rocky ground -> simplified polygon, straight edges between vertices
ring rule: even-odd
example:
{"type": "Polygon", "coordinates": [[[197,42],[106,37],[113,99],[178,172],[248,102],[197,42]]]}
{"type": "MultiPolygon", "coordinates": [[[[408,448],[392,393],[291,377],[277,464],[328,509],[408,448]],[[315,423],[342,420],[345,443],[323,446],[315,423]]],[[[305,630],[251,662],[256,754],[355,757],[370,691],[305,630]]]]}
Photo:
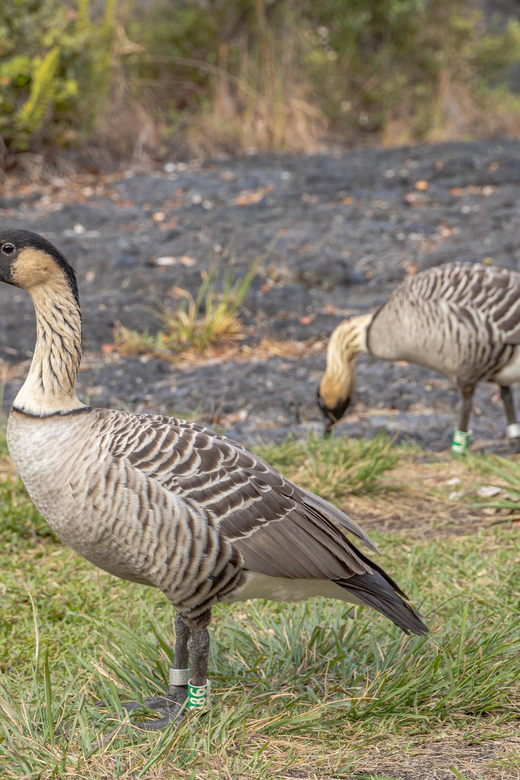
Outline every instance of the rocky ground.
{"type": "MultiPolygon", "coordinates": [[[[192,415],[222,427],[241,440],[282,439],[291,431],[301,436],[307,426],[322,427],[315,400],[317,384],[324,366],[326,337],[343,318],[376,308],[405,274],[452,260],[482,261],[517,269],[520,264],[520,209],[520,141],[506,140],[325,154],[309,157],[225,159],[198,164],[168,164],[155,170],[130,169],[111,175],[92,173],[31,185],[8,180],[0,190],[0,224],[42,232],[63,251],[78,271],[85,326],[85,357],[79,381],[81,396],[94,405],[192,415]],[[177,363],[148,356],[122,356],[113,349],[115,322],[136,330],[156,331],[161,325],[154,313],[161,304],[177,305],[167,293],[175,285],[195,293],[201,285],[201,272],[218,262],[220,270],[240,279],[256,258],[260,258],[257,273],[241,310],[247,350],[214,353],[207,358],[177,363]]],[[[337,433],[369,437],[381,429],[436,450],[449,447],[459,395],[450,380],[414,365],[386,363],[364,356],[358,361],[356,403],[337,433]]],[[[4,411],[11,405],[32,354],[35,336],[33,308],[26,293],[0,286],[0,350],[4,379],[4,411]]],[[[496,386],[478,388],[472,425],[475,446],[503,450],[505,422],[496,386]]]]}

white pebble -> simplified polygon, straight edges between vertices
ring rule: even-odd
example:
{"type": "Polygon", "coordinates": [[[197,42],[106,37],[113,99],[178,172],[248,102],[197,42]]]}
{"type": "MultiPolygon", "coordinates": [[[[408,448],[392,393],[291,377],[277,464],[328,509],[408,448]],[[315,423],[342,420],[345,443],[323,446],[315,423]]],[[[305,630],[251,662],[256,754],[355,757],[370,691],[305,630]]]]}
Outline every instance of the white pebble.
{"type": "Polygon", "coordinates": [[[178,262],[178,258],[171,256],[161,256],[155,260],[155,264],[159,266],[170,266],[174,265],[178,262]]]}
{"type": "Polygon", "coordinates": [[[453,501],[457,500],[463,496],[463,492],[461,491],[455,491],[451,493],[450,493],[448,497],[450,501],[451,500],[453,501]]]}
{"type": "Polygon", "coordinates": [[[487,486],[483,486],[479,488],[476,492],[478,496],[483,498],[492,497],[497,495],[502,492],[500,487],[494,486],[489,485],[487,486]]]}

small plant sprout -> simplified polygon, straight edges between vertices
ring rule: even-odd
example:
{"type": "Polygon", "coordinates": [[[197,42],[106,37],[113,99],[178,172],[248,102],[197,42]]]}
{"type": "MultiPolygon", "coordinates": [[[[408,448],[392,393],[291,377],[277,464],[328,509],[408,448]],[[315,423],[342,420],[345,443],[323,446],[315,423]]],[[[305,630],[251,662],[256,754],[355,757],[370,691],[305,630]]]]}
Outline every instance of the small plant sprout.
{"type": "Polygon", "coordinates": [[[181,352],[189,351],[202,356],[210,347],[227,346],[245,337],[244,328],[239,316],[239,311],[257,270],[259,257],[250,266],[243,278],[233,279],[229,273],[224,275],[221,292],[218,288],[219,268],[217,263],[208,271],[202,271],[202,283],[196,295],[192,295],[188,290],[175,286],[170,289],[169,295],[172,299],[181,301],[180,307],[174,312],[169,311],[164,305],[159,312],[153,312],[161,321],[162,327],[155,335],[151,335],[146,331],[141,334],[117,323],[114,332],[114,340],[119,350],[125,354],[143,354],[150,353],[168,359],[173,359],[181,352]]]}

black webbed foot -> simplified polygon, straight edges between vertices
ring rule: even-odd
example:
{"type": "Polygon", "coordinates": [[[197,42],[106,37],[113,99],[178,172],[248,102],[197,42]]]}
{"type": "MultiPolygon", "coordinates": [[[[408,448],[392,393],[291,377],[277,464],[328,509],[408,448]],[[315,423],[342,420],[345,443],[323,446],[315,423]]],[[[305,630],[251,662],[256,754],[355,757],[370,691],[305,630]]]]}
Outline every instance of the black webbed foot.
{"type": "Polygon", "coordinates": [[[169,696],[158,696],[156,697],[145,697],[142,701],[138,700],[123,701],[121,704],[125,711],[129,713],[139,710],[146,714],[146,710],[152,710],[163,717],[160,718],[134,722],[133,725],[139,728],[149,730],[159,730],[164,728],[173,722],[181,720],[186,709],[173,698],[169,696]]]}

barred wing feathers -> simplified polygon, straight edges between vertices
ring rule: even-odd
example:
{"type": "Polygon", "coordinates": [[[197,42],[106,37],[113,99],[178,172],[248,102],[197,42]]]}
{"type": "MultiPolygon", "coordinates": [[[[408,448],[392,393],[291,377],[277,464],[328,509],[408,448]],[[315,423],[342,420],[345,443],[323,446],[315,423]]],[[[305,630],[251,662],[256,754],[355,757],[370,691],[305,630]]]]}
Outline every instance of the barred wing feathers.
{"type": "Polygon", "coordinates": [[[284,478],[264,461],[236,443],[197,424],[163,416],[129,415],[113,411],[104,411],[112,420],[111,452],[117,458],[121,458],[188,504],[197,505],[215,519],[222,539],[241,555],[244,569],[272,577],[309,580],[332,580],[350,591],[363,602],[369,604],[388,616],[406,631],[423,632],[427,630],[411,607],[400,598],[405,596],[389,576],[355,547],[347,536],[348,532],[373,551],[378,550],[359,526],[335,507],[284,478]]]}
{"type": "Polygon", "coordinates": [[[451,311],[456,313],[460,318],[481,323],[494,331],[494,336],[504,344],[520,345],[520,273],[503,268],[454,263],[430,269],[407,279],[397,287],[388,302],[405,296],[411,301],[419,304],[423,301],[445,302],[451,311]]]}

